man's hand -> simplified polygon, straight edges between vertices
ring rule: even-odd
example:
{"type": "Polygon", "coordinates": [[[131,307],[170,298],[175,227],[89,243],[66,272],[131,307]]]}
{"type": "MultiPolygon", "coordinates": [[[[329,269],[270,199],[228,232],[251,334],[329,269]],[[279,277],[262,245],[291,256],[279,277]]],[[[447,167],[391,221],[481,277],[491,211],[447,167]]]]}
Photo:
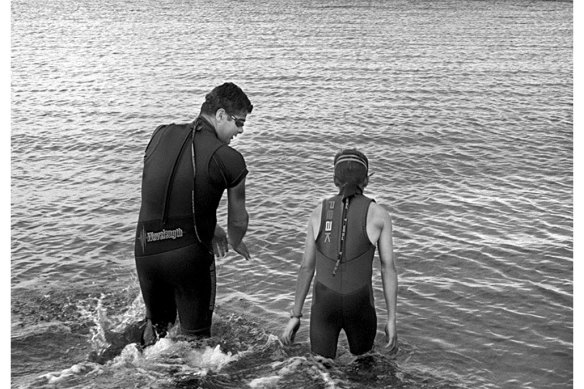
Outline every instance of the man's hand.
{"type": "Polygon", "coordinates": [[[385,348],[389,349],[389,352],[393,353],[397,352],[398,346],[398,342],[395,322],[389,321],[386,325],[384,331],[385,329],[386,340],[387,344],[386,344],[385,348]]]}
{"type": "Polygon", "coordinates": [[[212,238],[212,245],[215,256],[221,258],[225,256],[228,251],[228,244],[227,235],[223,228],[216,224],[213,240],[212,238]]]}
{"type": "Polygon", "coordinates": [[[294,341],[295,336],[300,326],[300,318],[293,317],[289,321],[280,338],[281,342],[285,345],[289,345],[293,343],[294,341]]]}
{"type": "Polygon", "coordinates": [[[247,260],[251,260],[251,256],[244,242],[242,240],[238,246],[239,247],[234,247],[234,250],[241,255],[247,260]]]}

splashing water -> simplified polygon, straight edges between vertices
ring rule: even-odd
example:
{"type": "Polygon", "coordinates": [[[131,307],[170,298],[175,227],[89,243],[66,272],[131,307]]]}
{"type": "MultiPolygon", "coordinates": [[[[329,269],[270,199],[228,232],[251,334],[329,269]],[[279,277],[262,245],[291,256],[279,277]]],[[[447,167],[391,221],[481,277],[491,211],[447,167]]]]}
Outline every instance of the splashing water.
{"type": "MultiPolygon", "coordinates": [[[[13,0],[11,182],[12,379],[14,387],[125,388],[253,387],[312,388],[483,388],[572,387],[573,342],[573,195],[572,2],[509,0],[462,1],[275,1],[218,2],[184,1],[67,1],[13,0]],[[139,200],[143,151],[153,130],[159,124],[191,121],[209,88],[230,79],[242,86],[257,108],[235,146],[245,156],[250,172],[246,187],[251,227],[246,239],[255,261],[243,262],[230,257],[218,263],[218,297],[242,304],[218,308],[212,338],[193,342],[171,333],[167,349],[151,355],[137,347],[144,315],[131,253],[139,200]],[[399,278],[398,321],[401,348],[397,356],[385,355],[382,344],[368,357],[355,359],[341,340],[337,361],[319,361],[310,355],[307,324],[300,331],[295,346],[284,347],[274,338],[291,305],[309,211],[334,188],[328,167],[336,150],[354,146],[366,150],[375,173],[367,192],[392,213],[399,278]],[[218,59],[210,47],[221,47],[234,55],[218,59]]],[[[377,260],[373,288],[380,319],[386,314],[377,260]]]]}
{"type": "MultiPolygon", "coordinates": [[[[43,314],[49,320],[49,324],[27,326],[28,332],[20,334],[17,347],[30,351],[30,356],[37,351],[39,344],[54,344],[56,335],[60,337],[58,343],[62,349],[53,368],[44,370],[20,380],[22,388],[53,387],[85,388],[136,387],[165,388],[242,388],[364,388],[372,385],[376,387],[409,387],[413,383],[419,387],[421,382],[428,382],[431,388],[464,387],[464,377],[445,377],[423,369],[401,370],[396,366],[395,356],[384,355],[382,346],[366,355],[355,358],[347,352],[347,345],[341,341],[339,358],[333,360],[313,356],[306,341],[284,348],[278,337],[269,331],[270,326],[254,315],[234,311],[234,307],[224,301],[215,312],[211,338],[189,339],[180,333],[180,323],[175,323],[166,336],[150,347],[142,348],[140,342],[144,321],[144,308],[141,296],[134,291],[134,297],[126,293],[90,295],[51,294],[52,305],[46,304],[45,296],[39,296],[39,309],[47,309],[43,314]]],[[[413,350],[404,342],[401,352],[406,359],[413,350]]],[[[244,309],[250,303],[237,301],[244,309]]]]}

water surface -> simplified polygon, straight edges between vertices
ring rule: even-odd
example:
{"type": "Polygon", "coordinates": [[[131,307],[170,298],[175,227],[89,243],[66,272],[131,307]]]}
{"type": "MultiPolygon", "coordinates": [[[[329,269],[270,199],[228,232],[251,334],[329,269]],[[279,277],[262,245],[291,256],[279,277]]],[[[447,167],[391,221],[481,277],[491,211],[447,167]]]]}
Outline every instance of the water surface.
{"type": "Polygon", "coordinates": [[[12,387],[124,388],[135,384],[144,387],[247,387],[562,388],[572,387],[573,337],[572,2],[520,0],[498,1],[245,1],[64,1],[12,0],[11,199],[12,387]],[[233,143],[248,163],[247,204],[251,219],[247,241],[254,259],[249,263],[232,254],[218,263],[218,301],[213,339],[193,345],[176,334],[148,353],[141,353],[120,334],[128,335],[144,314],[133,261],[133,236],[138,213],[143,150],[158,124],[193,121],[207,92],[224,81],[234,81],[246,91],[255,107],[243,135],[233,143]],[[321,199],[335,192],[331,174],[333,154],[345,147],[358,147],[367,153],[374,173],[366,192],[391,212],[399,277],[398,330],[401,348],[395,357],[382,348],[385,311],[377,258],[374,282],[379,329],[374,353],[366,361],[354,361],[343,337],[336,364],[327,367],[309,355],[307,307],[296,347],[283,348],[276,339],[288,319],[309,212],[321,199]]]}

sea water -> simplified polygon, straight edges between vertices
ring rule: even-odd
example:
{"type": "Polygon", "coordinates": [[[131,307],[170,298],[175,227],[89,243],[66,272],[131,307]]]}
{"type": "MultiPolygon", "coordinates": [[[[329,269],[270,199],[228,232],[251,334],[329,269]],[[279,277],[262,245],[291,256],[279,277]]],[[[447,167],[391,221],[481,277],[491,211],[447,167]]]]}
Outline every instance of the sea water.
{"type": "MultiPolygon", "coordinates": [[[[573,337],[572,2],[527,0],[261,1],[13,0],[11,6],[11,164],[11,375],[13,388],[61,387],[74,388],[241,388],[572,388],[573,337]],[[233,252],[218,261],[218,292],[212,338],[193,342],[182,337],[177,328],[155,346],[142,351],[135,343],[144,312],[133,259],[134,231],[138,213],[143,152],[154,129],[161,124],[193,121],[207,92],[227,80],[240,84],[255,106],[242,134],[231,144],[245,156],[248,167],[247,197],[250,225],[245,240],[254,258],[247,262],[233,252]],[[342,334],[336,361],[312,357],[308,341],[310,293],[295,346],[284,347],[277,338],[288,321],[309,213],[324,198],[336,192],[332,179],[332,156],[344,147],[358,147],[368,155],[373,174],[365,193],[387,208],[393,220],[395,254],[399,276],[398,307],[399,352],[391,355],[382,345],[386,312],[377,257],[374,263],[373,283],[378,317],[378,332],[373,352],[362,358],[353,357],[342,334]]],[[[225,201],[219,209],[219,222],[225,225],[225,201]]]]}

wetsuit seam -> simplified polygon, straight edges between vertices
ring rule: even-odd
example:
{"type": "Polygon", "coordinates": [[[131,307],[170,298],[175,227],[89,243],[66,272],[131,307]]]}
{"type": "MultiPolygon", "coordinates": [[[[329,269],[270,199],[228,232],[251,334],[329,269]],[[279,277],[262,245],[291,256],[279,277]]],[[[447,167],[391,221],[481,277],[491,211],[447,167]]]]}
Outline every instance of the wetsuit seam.
{"type": "Polygon", "coordinates": [[[237,176],[236,179],[234,179],[233,183],[226,187],[231,188],[232,188],[236,186],[246,177],[249,172],[247,169],[248,168],[244,168],[240,175],[237,176]]]}
{"type": "Polygon", "coordinates": [[[368,215],[369,207],[370,209],[372,203],[375,203],[375,200],[371,199],[367,199],[369,200],[365,209],[365,210],[362,222],[362,230],[363,236],[365,239],[367,241],[372,245],[374,246],[372,242],[370,240],[367,231],[367,225],[368,215]]]}
{"type": "Polygon", "coordinates": [[[363,290],[365,290],[370,291],[369,286],[370,285],[366,284],[357,288],[353,291],[348,293],[340,293],[337,291],[331,288],[321,281],[317,280],[316,282],[326,288],[328,293],[336,295],[338,297],[343,296],[347,297],[351,297],[363,292],[363,290]]]}
{"type": "Polygon", "coordinates": [[[351,259],[343,261],[343,263],[349,263],[359,259],[365,254],[369,252],[372,248],[372,247],[376,247],[373,245],[371,245],[368,247],[360,253],[352,257],[351,259]]]}
{"type": "Polygon", "coordinates": [[[336,258],[332,258],[328,256],[319,249],[317,247],[317,252],[321,254],[323,258],[327,259],[333,262],[336,262],[337,259],[336,258]]]}

